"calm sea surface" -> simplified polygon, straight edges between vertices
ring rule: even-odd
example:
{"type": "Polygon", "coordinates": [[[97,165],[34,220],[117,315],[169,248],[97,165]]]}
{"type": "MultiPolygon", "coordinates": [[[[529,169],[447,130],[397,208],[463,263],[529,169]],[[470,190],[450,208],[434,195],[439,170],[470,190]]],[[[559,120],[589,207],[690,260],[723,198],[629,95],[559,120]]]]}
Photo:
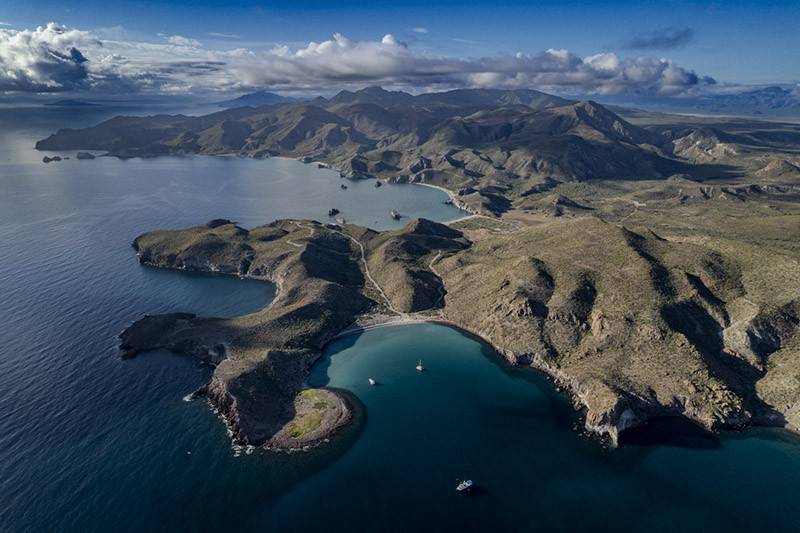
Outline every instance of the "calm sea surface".
{"type": "Polygon", "coordinates": [[[798,531],[800,519],[800,439],[784,431],[761,429],[715,437],[687,424],[665,421],[632,436],[624,447],[611,451],[578,435],[572,428],[579,420],[567,401],[537,372],[508,369],[483,343],[454,329],[433,325],[402,326],[371,331],[334,341],[312,373],[311,383],[350,389],[367,411],[362,425],[323,453],[275,454],[232,447],[223,424],[204,401],[184,402],[184,397],[209,380],[212,369],[183,356],[156,350],[124,361],[116,348],[116,335],[144,313],[187,311],[210,316],[235,316],[259,310],[275,296],[271,285],[228,277],[163,271],[139,265],[129,243],[141,232],[159,228],[181,228],[221,216],[250,227],[283,217],[327,219],[327,209],[336,207],[346,219],[380,229],[395,227],[388,211],[443,221],[461,216],[438,190],[414,186],[373,187],[372,182],[349,182],[345,192],[336,173],[292,161],[204,157],[77,161],[43,164],[32,143],[60,127],[90,125],[121,112],[142,114],[142,110],[0,108],[0,439],[0,531],[353,530],[495,530],[559,531],[583,529],[633,531],[798,531]],[[454,485],[466,476],[477,483],[472,495],[457,494],[454,485]],[[429,371],[413,370],[420,357],[429,371]],[[368,378],[382,383],[370,388],[368,378]]]}

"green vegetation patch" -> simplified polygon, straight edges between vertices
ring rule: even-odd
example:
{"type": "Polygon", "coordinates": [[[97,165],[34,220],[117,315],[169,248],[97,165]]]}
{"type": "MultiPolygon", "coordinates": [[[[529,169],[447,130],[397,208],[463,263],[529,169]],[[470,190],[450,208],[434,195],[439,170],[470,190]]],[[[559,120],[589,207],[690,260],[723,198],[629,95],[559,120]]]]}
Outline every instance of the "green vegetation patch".
{"type": "Polygon", "coordinates": [[[287,435],[292,438],[297,439],[319,428],[323,419],[323,412],[317,412],[302,416],[295,420],[289,423],[287,430],[287,435]]]}
{"type": "Polygon", "coordinates": [[[485,217],[475,217],[471,218],[468,218],[449,224],[449,227],[462,231],[486,229],[492,231],[507,231],[513,229],[512,225],[504,221],[485,217]]]}
{"type": "Polygon", "coordinates": [[[314,409],[331,409],[335,407],[334,403],[330,398],[327,393],[318,389],[307,389],[302,391],[298,395],[298,400],[304,403],[308,403],[312,404],[314,409]]]}

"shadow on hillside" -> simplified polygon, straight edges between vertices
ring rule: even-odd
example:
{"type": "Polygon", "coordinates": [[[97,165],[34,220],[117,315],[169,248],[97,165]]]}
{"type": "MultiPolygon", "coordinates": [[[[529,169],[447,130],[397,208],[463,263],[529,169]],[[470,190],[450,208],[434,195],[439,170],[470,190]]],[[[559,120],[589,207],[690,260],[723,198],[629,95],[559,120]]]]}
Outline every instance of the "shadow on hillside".
{"type": "Polygon", "coordinates": [[[694,164],[685,164],[680,172],[688,174],[695,180],[701,182],[713,180],[728,180],[742,177],[745,173],[738,167],[733,165],[710,163],[696,163],[694,164]]]}
{"type": "Polygon", "coordinates": [[[620,434],[619,442],[620,446],[639,446],[643,447],[658,446],[666,446],[691,449],[710,450],[721,448],[720,442],[712,433],[692,422],[679,417],[659,417],[652,420],[642,427],[629,429],[620,434]]]}

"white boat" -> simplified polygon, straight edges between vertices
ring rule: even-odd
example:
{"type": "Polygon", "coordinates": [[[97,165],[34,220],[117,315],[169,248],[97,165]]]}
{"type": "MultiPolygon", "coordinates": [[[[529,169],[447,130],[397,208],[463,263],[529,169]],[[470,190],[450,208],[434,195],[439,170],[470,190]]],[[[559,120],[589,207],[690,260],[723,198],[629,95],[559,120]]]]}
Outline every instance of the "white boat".
{"type": "Polygon", "coordinates": [[[417,370],[419,371],[423,371],[424,369],[423,364],[422,366],[422,361],[420,358],[419,363],[416,367],[417,370]]]}
{"type": "Polygon", "coordinates": [[[462,481],[457,485],[456,490],[460,492],[468,490],[473,484],[472,480],[466,480],[462,481]]]}
{"type": "Polygon", "coordinates": [[[370,385],[376,385],[376,381],[374,379],[370,378],[369,377],[369,381],[370,385]]]}

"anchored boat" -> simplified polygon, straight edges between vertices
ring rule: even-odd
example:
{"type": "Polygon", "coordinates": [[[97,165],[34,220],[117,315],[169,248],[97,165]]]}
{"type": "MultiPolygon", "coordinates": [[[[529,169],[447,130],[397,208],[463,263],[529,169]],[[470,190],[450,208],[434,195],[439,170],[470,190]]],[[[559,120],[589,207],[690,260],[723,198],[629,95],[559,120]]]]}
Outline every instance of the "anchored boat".
{"type": "Polygon", "coordinates": [[[424,369],[423,364],[422,366],[422,361],[420,358],[419,363],[416,367],[417,370],[419,371],[423,371],[424,369]]]}
{"type": "Polygon", "coordinates": [[[372,385],[376,385],[376,381],[374,379],[370,378],[369,379],[369,384],[372,385]]]}
{"type": "Polygon", "coordinates": [[[460,492],[462,492],[468,490],[473,484],[472,480],[463,480],[457,485],[456,490],[460,492]]]}

